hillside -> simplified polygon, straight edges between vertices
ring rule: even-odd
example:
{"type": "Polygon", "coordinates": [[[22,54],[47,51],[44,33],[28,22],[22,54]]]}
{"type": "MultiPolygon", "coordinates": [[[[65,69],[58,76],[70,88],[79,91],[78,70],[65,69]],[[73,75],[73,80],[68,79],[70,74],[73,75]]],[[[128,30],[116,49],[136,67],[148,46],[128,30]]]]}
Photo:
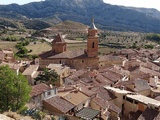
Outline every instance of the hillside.
{"type": "Polygon", "coordinates": [[[9,27],[13,28],[17,28],[18,26],[15,21],[7,20],[9,19],[0,18],[0,28],[5,28],[9,27]]]}
{"type": "Polygon", "coordinates": [[[62,22],[52,27],[51,28],[51,29],[56,30],[56,29],[61,30],[65,30],[63,31],[68,30],[73,31],[71,30],[78,31],[83,31],[81,32],[87,31],[85,30],[89,27],[88,26],[78,22],[69,21],[65,21],[63,22],[62,22]]]}
{"type": "Polygon", "coordinates": [[[4,29],[7,28],[12,28],[21,29],[19,28],[30,29],[39,30],[44,29],[52,26],[51,25],[49,22],[46,22],[42,20],[37,20],[35,19],[31,20],[27,19],[21,20],[17,20],[9,18],[1,18],[0,16],[0,28],[4,29]]]}
{"type": "Polygon", "coordinates": [[[99,24],[100,27],[104,29],[117,30],[123,30],[127,31],[130,30],[134,31],[153,32],[160,32],[160,22],[159,15],[160,17],[160,12],[156,10],[156,14],[154,9],[138,9],[128,8],[121,6],[117,6],[104,3],[103,0],[66,0],[54,0],[44,0],[46,1],[37,2],[33,2],[28,4],[22,5],[15,4],[5,5],[1,5],[0,8],[0,12],[5,12],[9,13],[10,18],[12,14],[17,16],[20,15],[24,16],[28,18],[39,18],[43,19],[48,18],[48,19],[57,18],[57,20],[61,21],[70,20],[80,22],[89,25],[91,17],[94,16],[96,24],[99,24]]]}
{"type": "Polygon", "coordinates": [[[60,32],[60,33],[65,34],[69,34],[67,35],[73,34],[77,36],[80,36],[80,34],[85,34],[86,32],[86,28],[87,30],[88,26],[78,22],[70,21],[67,20],[67,21],[62,22],[58,24],[54,25],[51,27],[37,31],[34,35],[33,33],[33,36],[37,36],[37,37],[41,36],[42,37],[51,36],[55,35],[60,32]]]}

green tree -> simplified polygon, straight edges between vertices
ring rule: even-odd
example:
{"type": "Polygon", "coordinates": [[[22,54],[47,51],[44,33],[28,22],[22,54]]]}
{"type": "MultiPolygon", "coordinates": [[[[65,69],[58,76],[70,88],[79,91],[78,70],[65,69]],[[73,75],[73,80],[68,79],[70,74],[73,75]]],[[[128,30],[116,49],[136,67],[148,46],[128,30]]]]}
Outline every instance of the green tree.
{"type": "Polygon", "coordinates": [[[44,69],[35,79],[37,81],[38,81],[48,84],[53,84],[59,80],[59,75],[53,70],[44,69]]]}
{"type": "Polygon", "coordinates": [[[17,75],[17,73],[9,68],[9,66],[1,66],[0,69],[0,101],[0,112],[8,111],[9,110],[16,111],[22,108],[28,101],[30,97],[29,96],[31,89],[29,85],[27,80],[21,73],[17,75]]]}

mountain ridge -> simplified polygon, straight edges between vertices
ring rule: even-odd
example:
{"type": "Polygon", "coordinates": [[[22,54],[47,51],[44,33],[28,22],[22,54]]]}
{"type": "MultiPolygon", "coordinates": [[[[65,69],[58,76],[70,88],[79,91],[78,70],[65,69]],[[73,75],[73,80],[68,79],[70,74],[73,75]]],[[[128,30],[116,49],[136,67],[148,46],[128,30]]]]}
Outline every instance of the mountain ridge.
{"type": "Polygon", "coordinates": [[[22,5],[15,4],[5,5],[0,5],[0,12],[10,12],[16,13],[20,15],[25,16],[28,18],[46,18],[52,16],[56,17],[61,20],[63,21],[68,20],[70,20],[83,23],[89,25],[90,23],[90,19],[94,16],[96,24],[98,24],[101,28],[115,30],[129,30],[133,31],[152,32],[160,32],[160,13],[158,10],[154,15],[154,8],[153,10],[137,8],[126,7],[114,5],[111,5],[103,2],[103,0],[66,0],[54,0],[47,0],[39,2],[34,2],[22,5]]]}

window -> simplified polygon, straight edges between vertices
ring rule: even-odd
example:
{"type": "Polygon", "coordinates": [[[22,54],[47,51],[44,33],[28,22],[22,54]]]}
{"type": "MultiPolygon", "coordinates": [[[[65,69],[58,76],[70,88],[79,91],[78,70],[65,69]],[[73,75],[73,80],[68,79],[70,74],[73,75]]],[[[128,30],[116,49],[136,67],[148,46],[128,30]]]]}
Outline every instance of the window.
{"type": "Polygon", "coordinates": [[[57,90],[55,88],[54,90],[54,94],[56,95],[57,94],[57,90]]]}
{"type": "Polygon", "coordinates": [[[83,106],[85,106],[85,103],[83,103],[83,106]]]}
{"type": "Polygon", "coordinates": [[[93,42],[92,44],[92,48],[94,48],[95,47],[95,43],[93,42]]]}
{"type": "Polygon", "coordinates": [[[84,60],[82,60],[82,63],[84,63],[84,60]]]}
{"type": "Polygon", "coordinates": [[[48,96],[52,94],[51,93],[50,91],[48,92],[47,93],[48,96]]]}
{"type": "Polygon", "coordinates": [[[125,100],[125,96],[123,96],[124,101],[125,100]]]}
{"type": "Polygon", "coordinates": [[[135,102],[130,98],[126,98],[126,101],[133,103],[135,102]]]}

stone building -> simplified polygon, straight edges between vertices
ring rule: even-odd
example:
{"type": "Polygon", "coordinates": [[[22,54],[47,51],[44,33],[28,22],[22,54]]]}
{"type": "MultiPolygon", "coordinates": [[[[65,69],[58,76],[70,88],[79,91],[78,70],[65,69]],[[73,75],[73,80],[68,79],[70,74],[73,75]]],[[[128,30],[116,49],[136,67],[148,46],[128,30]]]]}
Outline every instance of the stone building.
{"type": "Polygon", "coordinates": [[[62,38],[60,34],[58,34],[52,42],[52,50],[46,52],[39,55],[40,56],[39,61],[39,66],[43,68],[49,65],[50,64],[64,64],[69,66],[72,68],[79,69],[91,67],[89,68],[94,69],[98,68],[99,64],[98,49],[98,37],[97,33],[98,31],[96,27],[95,28],[94,20],[92,20],[92,23],[88,30],[87,48],[84,50],[71,50],[73,51],[66,50],[66,43],[64,39],[62,38]]]}

